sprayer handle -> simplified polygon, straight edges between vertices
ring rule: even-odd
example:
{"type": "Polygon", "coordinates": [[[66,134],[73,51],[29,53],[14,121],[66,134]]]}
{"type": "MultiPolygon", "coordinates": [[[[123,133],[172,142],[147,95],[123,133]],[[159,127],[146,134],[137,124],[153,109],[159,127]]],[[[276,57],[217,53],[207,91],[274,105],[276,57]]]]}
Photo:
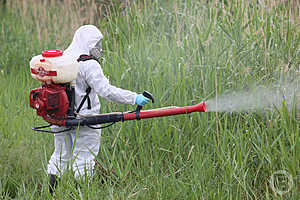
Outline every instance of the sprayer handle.
{"type": "MultiPolygon", "coordinates": [[[[154,98],[152,94],[147,91],[145,91],[141,94],[144,96],[150,99],[151,99],[152,103],[154,103],[154,98]]],[[[144,106],[140,106],[138,105],[136,109],[137,112],[139,112],[143,107],[144,106]]]]}

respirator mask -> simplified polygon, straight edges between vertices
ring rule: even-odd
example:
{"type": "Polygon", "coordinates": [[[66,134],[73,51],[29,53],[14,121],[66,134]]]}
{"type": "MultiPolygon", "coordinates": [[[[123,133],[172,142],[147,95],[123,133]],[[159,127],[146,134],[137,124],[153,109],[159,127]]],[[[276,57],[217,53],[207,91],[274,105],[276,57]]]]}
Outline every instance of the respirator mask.
{"type": "Polygon", "coordinates": [[[98,61],[102,56],[103,55],[102,44],[101,40],[99,40],[93,48],[91,48],[89,52],[91,56],[95,57],[98,61]]]}

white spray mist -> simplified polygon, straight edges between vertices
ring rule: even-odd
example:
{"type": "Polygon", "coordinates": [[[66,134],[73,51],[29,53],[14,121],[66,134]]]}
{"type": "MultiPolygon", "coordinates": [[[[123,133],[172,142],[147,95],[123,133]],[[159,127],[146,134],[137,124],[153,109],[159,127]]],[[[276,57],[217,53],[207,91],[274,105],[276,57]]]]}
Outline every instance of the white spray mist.
{"type": "Polygon", "coordinates": [[[254,111],[261,110],[270,109],[281,106],[284,100],[286,106],[290,108],[292,107],[295,99],[299,101],[298,106],[300,103],[300,87],[299,83],[292,83],[288,84],[283,84],[285,85],[280,84],[270,87],[258,86],[253,89],[246,91],[235,92],[219,95],[212,99],[209,99],[206,103],[207,108],[207,112],[231,112],[254,111]]]}

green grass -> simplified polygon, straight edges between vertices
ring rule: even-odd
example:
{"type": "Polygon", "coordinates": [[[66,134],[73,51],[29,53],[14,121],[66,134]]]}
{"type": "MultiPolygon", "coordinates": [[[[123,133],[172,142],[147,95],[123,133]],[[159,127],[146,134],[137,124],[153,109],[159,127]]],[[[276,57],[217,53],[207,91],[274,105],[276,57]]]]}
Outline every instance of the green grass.
{"type": "MultiPolygon", "coordinates": [[[[127,122],[117,124],[103,131],[98,161],[108,173],[103,174],[99,168],[92,183],[81,183],[79,187],[75,184],[72,172],[65,173],[59,184],[56,194],[56,199],[296,199],[300,199],[300,147],[299,122],[296,116],[297,112],[290,113],[285,106],[276,110],[268,112],[246,113],[203,113],[127,122]],[[281,196],[273,190],[270,182],[272,174],[279,170],[284,170],[290,174],[293,180],[293,184],[289,191],[281,196]]],[[[102,62],[103,72],[110,77],[111,84],[137,92],[149,91],[154,95],[156,103],[146,105],[146,109],[156,108],[173,105],[180,106],[189,105],[212,98],[228,91],[241,90],[252,86],[277,82],[285,76],[283,70],[288,64],[291,74],[297,73],[300,62],[299,50],[300,46],[299,13],[287,14],[290,6],[280,3],[274,6],[272,1],[266,5],[255,3],[226,1],[222,7],[222,1],[215,1],[210,3],[180,0],[163,3],[145,1],[141,3],[134,3],[122,13],[117,8],[107,7],[105,19],[97,19],[97,25],[105,35],[104,44],[104,52],[105,58],[102,62]]],[[[20,20],[23,12],[9,9],[1,10],[0,63],[0,199],[50,199],[47,183],[46,166],[54,147],[52,135],[33,132],[30,128],[44,123],[29,106],[29,91],[40,84],[30,77],[29,62],[32,56],[39,54],[42,50],[59,47],[66,48],[71,40],[75,27],[68,23],[70,13],[59,21],[54,20],[51,26],[41,26],[41,22],[46,23],[45,16],[53,16],[59,9],[49,9],[51,13],[43,13],[40,9],[40,18],[34,18],[35,5],[29,5],[27,15],[20,20]],[[56,37],[65,38],[58,41],[56,37]]],[[[101,100],[103,112],[134,110],[135,106],[119,105],[101,100]]],[[[283,181],[275,184],[277,188],[288,185],[283,181]]]]}

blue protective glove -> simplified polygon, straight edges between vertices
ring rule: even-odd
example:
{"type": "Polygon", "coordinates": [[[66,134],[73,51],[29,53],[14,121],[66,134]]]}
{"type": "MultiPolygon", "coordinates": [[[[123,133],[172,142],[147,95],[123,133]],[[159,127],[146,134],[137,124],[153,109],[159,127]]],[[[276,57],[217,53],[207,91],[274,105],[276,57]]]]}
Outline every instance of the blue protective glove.
{"type": "Polygon", "coordinates": [[[136,98],[136,104],[140,106],[143,106],[149,102],[149,98],[146,97],[141,94],[138,94],[136,98]]]}

